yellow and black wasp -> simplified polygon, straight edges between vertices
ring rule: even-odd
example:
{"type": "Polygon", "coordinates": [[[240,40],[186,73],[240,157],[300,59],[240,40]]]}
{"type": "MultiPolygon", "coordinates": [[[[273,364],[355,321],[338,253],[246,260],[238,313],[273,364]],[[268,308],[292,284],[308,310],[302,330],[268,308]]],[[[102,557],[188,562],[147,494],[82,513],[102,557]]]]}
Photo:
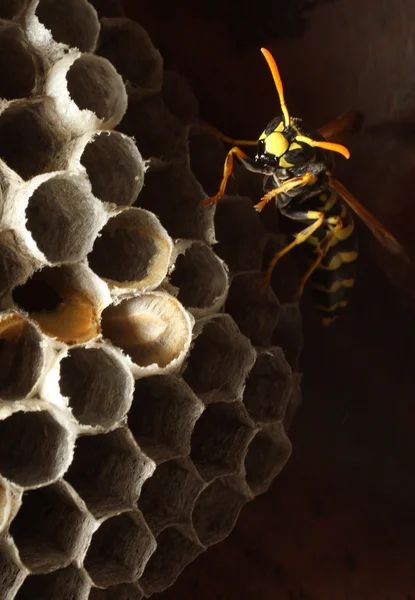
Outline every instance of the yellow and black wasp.
{"type": "Polygon", "coordinates": [[[225,161],[223,178],[218,193],[204,202],[203,205],[215,203],[225,194],[226,184],[233,171],[233,157],[236,156],[246,169],[264,175],[264,196],[254,208],[259,212],[273,199],[282,214],[305,226],[302,230],[295,234],[293,241],[277,252],[269,264],[262,286],[267,287],[277,262],[294,247],[305,242],[315,247],[309,267],[302,277],[297,294],[299,299],[309,278],[317,297],[317,307],[321,312],[323,325],[329,325],[338,315],[339,310],[346,306],[348,290],[355,284],[355,264],[358,254],[354,223],[349,207],[363,220],[380,243],[394,253],[406,258],[404,251],[396,240],[354,197],[340,182],[333,178],[334,152],[349,158],[350,154],[345,146],[329,141],[350,126],[352,113],[347,113],[316,132],[307,130],[301,119],[290,117],[285,101],[282,83],[276,63],[268,50],[261,48],[262,52],[270,68],[278,94],[282,114],[269,123],[257,141],[235,140],[216,132],[224,141],[235,144],[228,153],[225,161]],[[250,158],[237,145],[257,145],[256,157],[250,158]]]}

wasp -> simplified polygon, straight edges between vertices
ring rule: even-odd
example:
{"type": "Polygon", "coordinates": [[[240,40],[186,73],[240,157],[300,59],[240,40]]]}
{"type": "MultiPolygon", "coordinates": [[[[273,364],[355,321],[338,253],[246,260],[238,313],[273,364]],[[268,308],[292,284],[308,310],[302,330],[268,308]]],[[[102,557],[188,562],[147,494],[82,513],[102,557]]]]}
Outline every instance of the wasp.
{"type": "Polygon", "coordinates": [[[355,264],[358,257],[357,240],[352,212],[356,213],[368,227],[379,242],[390,251],[408,260],[402,247],[371,213],[332,175],[335,154],[339,154],[348,159],[350,154],[346,146],[329,141],[350,128],[353,120],[353,112],[347,113],[316,131],[308,130],[301,119],[290,116],[285,102],[282,82],[276,63],[268,50],[261,48],[262,52],[269,66],[279,98],[281,114],[269,122],[257,141],[234,140],[213,129],[218,136],[226,142],[233,144],[226,157],[223,176],[218,192],[215,196],[204,201],[203,205],[216,203],[225,193],[227,182],[233,171],[235,157],[249,170],[264,175],[264,196],[254,208],[259,212],[273,199],[283,215],[297,222],[299,230],[292,241],[276,253],[268,265],[261,287],[263,289],[269,285],[272,273],[279,260],[296,246],[305,243],[313,247],[310,263],[299,284],[297,299],[301,298],[306,283],[310,280],[317,298],[317,307],[321,314],[323,325],[329,326],[348,302],[347,296],[355,281],[355,264]],[[238,145],[257,145],[256,155],[253,159],[240,149],[238,145]]]}

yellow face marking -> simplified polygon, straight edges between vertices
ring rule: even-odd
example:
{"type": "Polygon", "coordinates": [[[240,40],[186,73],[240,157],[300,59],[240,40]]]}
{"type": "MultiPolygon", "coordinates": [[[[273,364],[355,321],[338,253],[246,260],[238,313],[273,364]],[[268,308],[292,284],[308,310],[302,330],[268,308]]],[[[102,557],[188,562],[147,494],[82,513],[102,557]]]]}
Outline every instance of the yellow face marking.
{"type": "Polygon", "coordinates": [[[262,133],[259,138],[259,140],[262,140],[266,138],[267,137],[265,133],[265,131],[263,132],[262,133]]]}
{"type": "Polygon", "coordinates": [[[283,168],[290,168],[294,166],[294,165],[290,163],[282,156],[279,160],[279,166],[283,168]]]}
{"type": "Polygon", "coordinates": [[[280,132],[282,132],[284,129],[284,123],[282,120],[281,122],[277,127],[275,131],[280,132]]]}
{"type": "Polygon", "coordinates": [[[289,145],[289,143],[282,133],[275,131],[265,138],[265,148],[266,152],[275,156],[280,157],[285,153],[289,145]]]}
{"type": "Polygon", "coordinates": [[[302,146],[296,142],[292,142],[289,147],[289,151],[290,151],[297,149],[302,149],[302,146]]]}
{"type": "Polygon", "coordinates": [[[338,291],[342,288],[352,288],[355,283],[355,279],[347,279],[345,280],[339,280],[335,282],[328,288],[324,287],[324,286],[319,284],[313,283],[312,287],[316,290],[327,293],[334,293],[338,291]]]}

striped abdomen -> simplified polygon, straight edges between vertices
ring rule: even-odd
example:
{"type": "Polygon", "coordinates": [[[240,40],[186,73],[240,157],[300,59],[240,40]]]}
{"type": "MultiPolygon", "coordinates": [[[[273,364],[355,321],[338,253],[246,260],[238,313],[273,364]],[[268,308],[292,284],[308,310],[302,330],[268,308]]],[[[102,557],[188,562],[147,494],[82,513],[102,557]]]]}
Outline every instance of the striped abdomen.
{"type": "MultiPolygon", "coordinates": [[[[321,211],[328,217],[337,215],[341,218],[343,227],[335,236],[330,243],[328,252],[310,278],[310,283],[316,299],[316,307],[321,312],[323,325],[329,325],[338,315],[339,311],[346,306],[348,293],[355,281],[355,262],[357,258],[357,240],[354,230],[354,221],[347,206],[335,192],[321,194],[313,198],[313,210],[321,211]]],[[[329,224],[323,224],[306,242],[315,247],[333,230],[334,226],[329,224]]]]}

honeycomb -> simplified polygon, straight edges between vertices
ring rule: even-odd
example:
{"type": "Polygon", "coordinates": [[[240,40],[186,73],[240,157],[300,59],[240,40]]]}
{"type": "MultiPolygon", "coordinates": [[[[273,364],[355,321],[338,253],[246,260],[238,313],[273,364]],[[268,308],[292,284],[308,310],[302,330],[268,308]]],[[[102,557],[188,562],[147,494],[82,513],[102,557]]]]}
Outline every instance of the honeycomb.
{"type": "Polygon", "coordinates": [[[216,190],[222,172],[225,153],[222,143],[197,123],[198,105],[187,83],[176,73],[163,70],[162,57],[139,24],[120,17],[98,19],[95,8],[85,0],[1,0],[0,11],[0,395],[0,600],[86,600],[138,600],[168,588],[188,563],[230,533],[244,504],[266,490],[289,458],[291,447],[286,431],[301,398],[298,359],[301,348],[301,320],[297,304],[279,301],[273,289],[257,293],[266,247],[281,242],[280,236],[268,233],[244,191],[254,186],[240,170],[219,205],[202,209],[201,202],[216,190]]]}

